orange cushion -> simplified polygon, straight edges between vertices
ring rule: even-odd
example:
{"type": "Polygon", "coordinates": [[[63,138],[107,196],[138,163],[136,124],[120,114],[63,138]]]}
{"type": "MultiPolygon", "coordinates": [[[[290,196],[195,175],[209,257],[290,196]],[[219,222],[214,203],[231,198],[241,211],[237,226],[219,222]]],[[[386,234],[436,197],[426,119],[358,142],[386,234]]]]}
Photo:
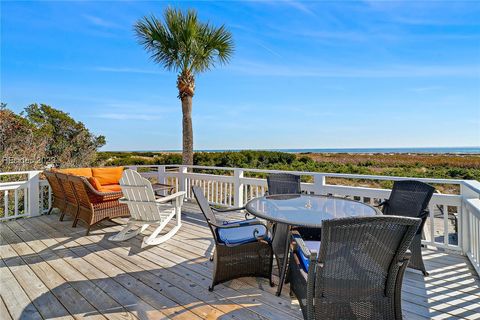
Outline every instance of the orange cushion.
{"type": "Polygon", "coordinates": [[[93,177],[89,177],[88,180],[89,182],[96,190],[101,191],[102,186],[98,180],[97,178],[93,177]]]}
{"type": "Polygon", "coordinates": [[[106,185],[115,184],[119,184],[119,179],[120,181],[123,171],[123,167],[110,167],[106,168],[92,168],[92,175],[99,181],[102,186],[106,185]]]}
{"type": "Polygon", "coordinates": [[[121,186],[117,184],[112,184],[110,185],[105,185],[101,186],[99,190],[102,192],[117,192],[121,191],[121,186]]]}
{"type": "Polygon", "coordinates": [[[92,169],[90,168],[70,168],[66,169],[62,169],[58,170],[59,172],[67,174],[78,175],[76,176],[92,177],[92,169]]]}

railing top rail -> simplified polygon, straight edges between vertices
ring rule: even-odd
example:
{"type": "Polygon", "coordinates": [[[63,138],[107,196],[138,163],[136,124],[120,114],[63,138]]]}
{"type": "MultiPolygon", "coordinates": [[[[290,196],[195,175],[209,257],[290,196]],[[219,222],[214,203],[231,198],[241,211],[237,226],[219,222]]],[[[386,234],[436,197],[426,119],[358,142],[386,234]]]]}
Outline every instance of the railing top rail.
{"type": "Polygon", "coordinates": [[[463,184],[470,189],[475,192],[479,194],[480,194],[480,182],[475,180],[463,180],[463,184]]]}
{"type": "Polygon", "coordinates": [[[43,171],[34,170],[30,170],[32,171],[22,171],[6,172],[0,172],[0,176],[13,175],[29,174],[34,173],[39,173],[43,171]]]}
{"type": "MultiPolygon", "coordinates": [[[[213,166],[181,165],[139,165],[137,166],[125,166],[128,167],[132,167],[143,168],[164,166],[166,168],[177,168],[184,167],[196,169],[211,170],[220,170],[227,171],[242,170],[247,172],[262,173],[277,173],[288,172],[293,174],[310,176],[317,175],[334,178],[357,179],[380,180],[396,181],[401,180],[409,180],[413,179],[427,183],[448,184],[455,184],[464,185],[475,192],[480,193],[480,182],[475,180],[449,179],[424,178],[414,177],[385,176],[381,175],[346,174],[342,173],[331,173],[319,172],[297,171],[275,170],[244,168],[221,167],[213,166]]],[[[0,172],[0,176],[38,173],[43,171],[17,171],[15,172],[0,172]]]]}
{"type": "Polygon", "coordinates": [[[241,168],[222,167],[210,166],[182,165],[165,165],[165,168],[175,168],[184,167],[196,169],[213,170],[222,170],[226,171],[241,170],[248,172],[263,173],[282,173],[286,172],[298,175],[319,175],[327,177],[339,178],[356,179],[383,180],[397,181],[400,180],[409,180],[413,179],[424,182],[441,184],[445,183],[450,184],[464,184],[467,182],[472,183],[478,183],[479,192],[480,194],[480,182],[473,180],[448,179],[425,178],[392,176],[374,175],[352,174],[318,172],[298,171],[276,170],[241,168]]]}

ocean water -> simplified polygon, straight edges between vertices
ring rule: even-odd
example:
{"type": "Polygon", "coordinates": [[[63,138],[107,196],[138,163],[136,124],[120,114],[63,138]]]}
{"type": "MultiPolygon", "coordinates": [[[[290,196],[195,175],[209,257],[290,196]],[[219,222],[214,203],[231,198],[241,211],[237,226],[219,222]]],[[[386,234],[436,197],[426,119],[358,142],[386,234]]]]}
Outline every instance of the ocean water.
{"type": "MultiPolygon", "coordinates": [[[[480,154],[480,146],[478,147],[452,147],[408,148],[334,148],[290,149],[251,149],[258,151],[278,151],[290,153],[398,153],[404,153],[402,154],[411,153],[440,154],[480,154]]],[[[197,152],[213,152],[236,151],[246,150],[244,149],[219,149],[217,150],[194,150],[197,152]]],[[[160,152],[181,152],[181,150],[143,150],[141,151],[160,152]]]]}
{"type": "Polygon", "coordinates": [[[280,151],[298,153],[310,152],[311,153],[415,153],[438,154],[480,154],[480,147],[453,147],[443,148],[437,147],[439,148],[360,148],[330,149],[290,149],[278,150],[280,151]]]}

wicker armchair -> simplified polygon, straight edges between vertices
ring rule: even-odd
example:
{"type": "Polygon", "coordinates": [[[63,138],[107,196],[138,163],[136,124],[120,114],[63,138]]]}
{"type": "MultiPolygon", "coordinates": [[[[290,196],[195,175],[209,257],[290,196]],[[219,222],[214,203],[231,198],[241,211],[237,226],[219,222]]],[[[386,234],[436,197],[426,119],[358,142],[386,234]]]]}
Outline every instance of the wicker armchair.
{"type": "Polygon", "coordinates": [[[104,220],[122,217],[129,217],[130,215],[127,204],[122,204],[118,201],[122,196],[122,192],[115,192],[105,193],[95,190],[91,185],[86,178],[73,175],[67,175],[69,183],[70,182],[75,192],[79,205],[78,212],[73,223],[73,227],[75,227],[80,219],[88,225],[86,235],[88,235],[92,226],[104,220]]]}
{"type": "Polygon", "coordinates": [[[298,299],[305,319],[402,319],[401,298],[401,289],[404,272],[409,262],[408,248],[421,222],[421,219],[393,216],[379,216],[375,217],[358,217],[323,221],[322,241],[304,241],[297,232],[292,234],[292,249],[294,253],[290,258],[290,290],[298,299]]]}
{"type": "Polygon", "coordinates": [[[409,267],[419,270],[426,276],[428,275],[423,261],[421,249],[422,232],[427,218],[429,217],[428,205],[435,190],[435,188],[422,182],[409,180],[407,181],[395,181],[389,199],[381,203],[379,206],[382,206],[382,212],[386,215],[393,215],[419,218],[422,220],[421,224],[412,242],[410,249],[412,253],[412,258],[411,256],[409,267]]]}
{"type": "Polygon", "coordinates": [[[59,220],[62,222],[66,214],[70,215],[74,220],[78,213],[79,207],[77,198],[75,192],[71,183],[68,178],[68,175],[61,173],[56,172],[55,175],[60,183],[62,189],[64,193],[66,203],[64,209],[61,213],[59,220]]]}
{"type": "Polygon", "coordinates": [[[47,180],[51,188],[52,194],[52,201],[51,206],[48,212],[49,215],[53,209],[54,208],[58,208],[62,213],[65,209],[67,204],[62,186],[55,173],[51,171],[44,171],[43,173],[47,180]]]}
{"type": "MultiPolygon", "coordinates": [[[[268,236],[268,231],[265,225],[258,220],[254,219],[232,222],[221,222],[217,220],[212,210],[200,187],[193,185],[192,190],[200,208],[205,217],[213,236],[215,243],[215,249],[213,258],[214,264],[212,284],[209,288],[209,291],[213,291],[215,285],[231,280],[242,277],[263,277],[270,280],[270,285],[274,286],[271,277],[273,257],[272,248],[268,236]]],[[[215,211],[224,213],[233,211],[237,209],[228,209],[215,211]]]]}

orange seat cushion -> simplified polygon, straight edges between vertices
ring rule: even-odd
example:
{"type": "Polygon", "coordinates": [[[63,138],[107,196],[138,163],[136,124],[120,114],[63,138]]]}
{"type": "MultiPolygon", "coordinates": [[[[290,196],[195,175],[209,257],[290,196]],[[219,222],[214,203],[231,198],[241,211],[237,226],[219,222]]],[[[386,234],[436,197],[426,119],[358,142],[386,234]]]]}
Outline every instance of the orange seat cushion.
{"type": "Polygon", "coordinates": [[[109,185],[105,185],[101,186],[99,191],[104,192],[117,192],[121,191],[121,186],[117,184],[111,184],[109,185]]]}
{"type": "Polygon", "coordinates": [[[100,183],[97,178],[93,177],[89,177],[88,180],[91,185],[98,191],[101,191],[102,185],[100,183]]]}
{"type": "Polygon", "coordinates": [[[57,171],[63,173],[67,174],[71,174],[73,175],[87,177],[87,178],[92,177],[92,169],[90,168],[70,168],[66,169],[61,169],[57,171]]]}
{"type": "Polygon", "coordinates": [[[123,171],[123,167],[110,167],[106,168],[92,168],[92,174],[99,182],[102,186],[107,185],[115,184],[119,184],[119,179],[120,181],[123,171]]]}

